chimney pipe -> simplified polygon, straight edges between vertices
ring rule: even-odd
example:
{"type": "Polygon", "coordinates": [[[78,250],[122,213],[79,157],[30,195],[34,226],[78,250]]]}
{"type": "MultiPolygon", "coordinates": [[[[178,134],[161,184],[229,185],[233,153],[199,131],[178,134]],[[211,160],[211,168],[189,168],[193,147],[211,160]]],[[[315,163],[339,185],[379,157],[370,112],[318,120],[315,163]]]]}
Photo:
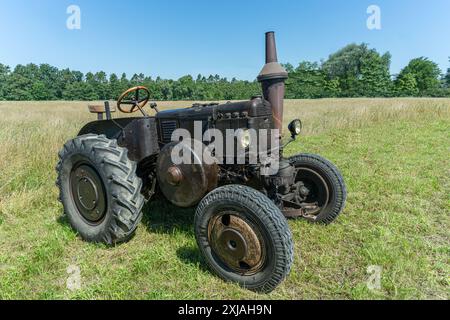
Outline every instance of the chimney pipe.
{"type": "Polygon", "coordinates": [[[274,32],[267,32],[266,35],[266,63],[269,63],[278,62],[276,45],[274,32]]]}
{"type": "Polygon", "coordinates": [[[288,77],[288,73],[278,62],[275,38],[274,32],[266,32],[266,63],[258,77],[258,80],[261,84],[264,97],[271,104],[273,117],[276,129],[278,129],[281,139],[283,116],[283,107],[285,91],[285,81],[288,77]]]}

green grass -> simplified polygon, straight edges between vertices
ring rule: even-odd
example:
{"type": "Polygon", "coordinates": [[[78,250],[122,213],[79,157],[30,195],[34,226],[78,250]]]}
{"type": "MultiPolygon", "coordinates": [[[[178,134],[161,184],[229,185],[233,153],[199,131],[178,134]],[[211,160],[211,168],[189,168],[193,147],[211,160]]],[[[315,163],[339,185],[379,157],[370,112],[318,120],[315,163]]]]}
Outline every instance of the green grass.
{"type": "Polygon", "coordinates": [[[429,112],[424,116],[360,122],[354,127],[326,127],[300,138],[286,150],[287,154],[306,152],[321,154],[334,162],[342,171],[349,191],[347,207],[336,223],[329,226],[316,225],[301,221],[289,221],[295,240],[295,261],[289,278],[274,292],[268,295],[258,295],[222,281],[207,269],[196,245],[193,230],[193,209],[180,210],[162,201],[153,202],[145,207],[144,218],[135,237],[128,243],[112,248],[86,243],[80,240],[62,215],[62,207],[57,201],[57,191],[54,185],[57,151],[65,140],[73,136],[87,117],[78,109],[70,116],[64,116],[61,111],[55,111],[49,116],[38,116],[40,110],[33,110],[31,115],[23,119],[0,105],[4,116],[0,123],[0,299],[294,299],[449,299],[450,219],[450,118],[447,114],[429,112]],[[81,290],[71,291],[66,288],[67,269],[72,264],[81,269],[81,290]],[[373,265],[381,266],[381,290],[370,291],[366,284],[369,277],[367,267],[373,265]]]}

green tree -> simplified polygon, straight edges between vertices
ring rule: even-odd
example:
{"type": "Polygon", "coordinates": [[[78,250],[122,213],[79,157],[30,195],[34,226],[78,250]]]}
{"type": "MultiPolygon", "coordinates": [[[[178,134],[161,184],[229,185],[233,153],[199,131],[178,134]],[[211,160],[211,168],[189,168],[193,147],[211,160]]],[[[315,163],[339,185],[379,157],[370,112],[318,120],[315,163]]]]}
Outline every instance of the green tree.
{"type": "Polygon", "coordinates": [[[131,86],[130,82],[127,78],[126,74],[124,73],[122,73],[119,84],[119,91],[118,96],[123,92],[130,88],[131,86]]]}
{"type": "Polygon", "coordinates": [[[291,65],[287,65],[287,70],[289,73],[289,77],[286,83],[287,90],[286,91],[286,97],[293,99],[308,99],[321,98],[325,96],[325,84],[327,80],[319,65],[315,63],[305,61],[300,63],[298,67],[295,70],[291,65]]]}
{"type": "Polygon", "coordinates": [[[12,73],[7,77],[5,92],[5,99],[13,101],[23,101],[34,100],[33,89],[33,83],[39,80],[39,67],[34,64],[29,64],[25,66],[23,65],[17,65],[14,69],[12,73]]]}
{"type": "MultiPolygon", "coordinates": [[[[447,72],[444,78],[445,84],[447,88],[450,88],[450,66],[447,70],[447,72]]],[[[450,59],[449,57],[449,61],[450,63],[450,59]]]]}
{"type": "Polygon", "coordinates": [[[409,73],[415,80],[417,84],[418,91],[418,95],[425,96],[434,95],[440,87],[440,80],[441,71],[437,64],[424,57],[420,57],[412,60],[409,63],[405,68],[401,70],[400,75],[399,73],[398,78],[403,78],[409,73]]]}
{"type": "Polygon", "coordinates": [[[369,49],[366,44],[351,44],[331,55],[328,60],[323,63],[322,68],[329,81],[338,80],[339,88],[336,92],[340,92],[342,96],[352,97],[363,96],[368,96],[372,97],[389,95],[392,85],[389,71],[391,56],[389,52],[381,55],[374,49],[369,49]]]}
{"type": "Polygon", "coordinates": [[[324,89],[325,97],[329,98],[342,96],[342,93],[340,84],[339,79],[335,78],[337,79],[326,79],[325,83],[324,84],[324,89]]]}
{"type": "Polygon", "coordinates": [[[109,78],[109,95],[108,99],[118,99],[118,98],[122,92],[122,88],[118,77],[115,73],[112,73],[109,78]]]}
{"type": "Polygon", "coordinates": [[[32,83],[32,88],[31,88],[33,100],[40,101],[45,101],[52,100],[55,98],[52,94],[52,93],[49,89],[48,85],[42,81],[39,80],[32,83]]]}
{"type": "Polygon", "coordinates": [[[72,71],[69,69],[65,69],[58,71],[58,85],[59,83],[57,90],[57,98],[60,99],[63,97],[63,93],[68,86],[76,82],[80,82],[83,81],[83,73],[82,73],[78,71],[72,71]]]}
{"type": "Polygon", "coordinates": [[[143,85],[143,84],[145,80],[145,75],[142,73],[138,73],[140,74],[134,74],[130,80],[130,86],[133,87],[143,85]]]}
{"type": "Polygon", "coordinates": [[[363,59],[361,67],[361,77],[359,84],[360,95],[368,97],[385,97],[391,95],[393,85],[391,80],[390,71],[391,54],[388,52],[382,55],[378,54],[375,50],[369,50],[363,59]]]}
{"type": "Polygon", "coordinates": [[[173,91],[173,80],[170,80],[160,79],[156,82],[161,92],[162,96],[162,100],[174,100],[173,91]]]}
{"type": "Polygon", "coordinates": [[[78,88],[82,92],[86,93],[85,99],[81,99],[84,100],[99,100],[101,99],[100,95],[98,82],[95,75],[91,72],[87,72],[85,76],[85,82],[81,83],[74,88],[78,88]]]}
{"type": "MultiPolygon", "coordinates": [[[[205,76],[198,73],[195,79],[189,74],[176,80],[158,78],[154,79],[141,73],[133,75],[129,81],[125,73],[119,78],[115,73],[108,76],[103,70],[95,73],[89,72],[84,76],[82,72],[66,69],[59,70],[47,64],[35,65],[36,64],[19,65],[11,72],[8,66],[0,64],[0,100],[53,100],[57,99],[78,100],[92,100],[117,99],[121,93],[133,86],[144,85],[148,87],[153,100],[242,100],[261,94],[261,87],[257,81],[244,81],[233,78],[229,80],[216,75],[205,76]]],[[[450,95],[450,67],[445,75],[441,75],[437,65],[425,58],[413,59],[392,82],[389,72],[391,56],[388,52],[382,55],[365,44],[351,44],[334,53],[323,63],[303,61],[296,67],[289,63],[284,66],[290,75],[286,83],[286,98],[293,98],[353,97],[364,96],[372,97],[397,95],[402,96],[419,96],[428,95],[437,96],[450,95]]]]}
{"type": "Polygon", "coordinates": [[[10,73],[10,68],[7,66],[0,63],[0,100],[5,100],[5,98],[6,92],[5,92],[7,85],[8,78],[10,73]]]}
{"type": "Polygon", "coordinates": [[[338,80],[339,82],[340,90],[343,96],[358,96],[357,83],[361,76],[361,62],[363,56],[367,50],[367,46],[365,44],[361,45],[351,44],[329,56],[328,60],[323,63],[322,67],[329,80],[338,80]]]}
{"type": "Polygon", "coordinates": [[[110,89],[109,84],[106,73],[102,71],[95,73],[94,78],[94,89],[97,93],[99,99],[101,100],[105,100],[109,99],[110,93],[110,89]]]}
{"type": "Polygon", "coordinates": [[[51,66],[48,64],[42,64],[39,66],[37,78],[33,81],[38,81],[42,84],[36,84],[36,91],[45,87],[45,90],[41,92],[33,91],[33,95],[40,99],[47,100],[56,100],[62,98],[62,88],[63,86],[61,82],[59,70],[55,67],[51,66]]]}
{"type": "Polygon", "coordinates": [[[193,94],[195,85],[195,83],[193,80],[192,76],[188,75],[182,77],[175,82],[173,88],[173,98],[176,100],[188,100],[192,99],[193,94]]]}
{"type": "Polygon", "coordinates": [[[92,101],[98,100],[98,95],[95,91],[92,85],[86,82],[74,82],[67,87],[63,93],[63,99],[66,100],[92,101]]]}
{"type": "Polygon", "coordinates": [[[395,91],[395,95],[398,96],[402,97],[413,96],[418,96],[419,94],[419,90],[417,86],[417,82],[414,76],[410,73],[404,73],[406,74],[399,75],[396,79],[394,83],[395,91]]]}

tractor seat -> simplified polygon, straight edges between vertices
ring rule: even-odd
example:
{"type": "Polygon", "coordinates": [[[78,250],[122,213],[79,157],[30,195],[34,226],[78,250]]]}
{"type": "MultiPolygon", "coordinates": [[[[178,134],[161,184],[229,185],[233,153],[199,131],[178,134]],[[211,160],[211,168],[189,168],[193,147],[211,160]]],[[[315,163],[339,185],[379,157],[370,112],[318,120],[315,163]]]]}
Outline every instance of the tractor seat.
{"type": "Polygon", "coordinates": [[[107,120],[110,120],[111,118],[111,113],[116,112],[116,106],[109,103],[109,101],[104,101],[106,102],[102,105],[103,104],[96,104],[88,105],[88,108],[91,113],[96,113],[98,116],[98,120],[103,120],[103,116],[106,112],[106,116],[107,120]],[[109,114],[106,109],[106,105],[109,105],[109,114]]]}
{"type": "MultiPolygon", "coordinates": [[[[100,104],[96,105],[89,105],[88,107],[90,112],[93,113],[98,113],[96,114],[102,113],[106,113],[106,110],[105,105],[101,105],[100,104]]],[[[116,107],[110,105],[110,111],[113,112],[111,113],[116,112],[116,107]]]]}

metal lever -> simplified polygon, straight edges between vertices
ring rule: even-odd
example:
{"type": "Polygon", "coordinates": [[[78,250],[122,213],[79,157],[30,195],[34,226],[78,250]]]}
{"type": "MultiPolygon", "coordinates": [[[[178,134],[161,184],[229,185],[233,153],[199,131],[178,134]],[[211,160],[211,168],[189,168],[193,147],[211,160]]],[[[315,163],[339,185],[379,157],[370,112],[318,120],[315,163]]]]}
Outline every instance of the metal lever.
{"type": "Polygon", "coordinates": [[[111,111],[109,103],[109,101],[105,101],[104,103],[105,107],[105,111],[107,120],[111,120],[112,118],[111,111]]]}
{"type": "Polygon", "coordinates": [[[157,103],[152,103],[151,102],[150,107],[156,111],[158,114],[159,112],[159,111],[157,107],[157,103]]]}

